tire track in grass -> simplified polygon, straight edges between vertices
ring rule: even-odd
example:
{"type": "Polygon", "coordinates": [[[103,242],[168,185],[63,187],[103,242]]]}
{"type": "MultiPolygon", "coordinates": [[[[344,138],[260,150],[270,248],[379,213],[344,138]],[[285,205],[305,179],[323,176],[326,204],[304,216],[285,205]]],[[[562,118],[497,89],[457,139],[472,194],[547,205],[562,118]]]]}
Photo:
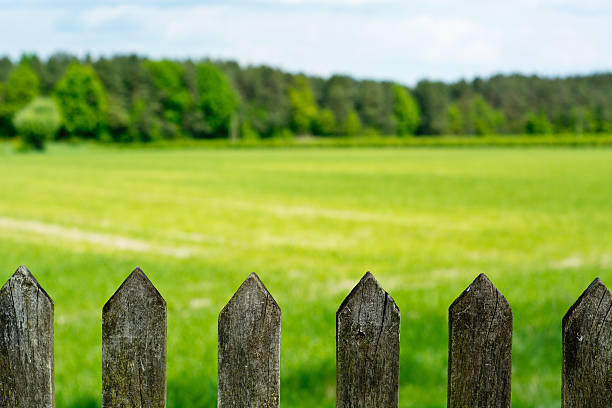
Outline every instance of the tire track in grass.
{"type": "Polygon", "coordinates": [[[212,251],[220,247],[225,248],[230,248],[252,249],[270,247],[286,247],[306,249],[317,251],[331,251],[335,250],[348,243],[337,239],[328,239],[321,242],[289,236],[272,234],[264,231],[252,240],[238,241],[219,236],[208,236],[195,233],[186,233],[179,231],[173,231],[165,235],[188,241],[193,245],[181,245],[160,243],[116,234],[102,233],[71,226],[67,226],[28,219],[17,219],[0,216],[0,230],[28,233],[51,240],[84,243],[118,251],[153,253],[180,259],[205,255],[210,256],[212,251]]]}
{"type": "Polygon", "coordinates": [[[180,259],[190,257],[198,253],[202,252],[201,248],[182,246],[160,245],[143,240],[124,236],[83,230],[75,227],[69,227],[32,220],[21,220],[4,217],[0,217],[0,229],[31,233],[62,240],[82,242],[102,246],[107,248],[121,251],[140,252],[150,253],[152,252],[180,259]]]}

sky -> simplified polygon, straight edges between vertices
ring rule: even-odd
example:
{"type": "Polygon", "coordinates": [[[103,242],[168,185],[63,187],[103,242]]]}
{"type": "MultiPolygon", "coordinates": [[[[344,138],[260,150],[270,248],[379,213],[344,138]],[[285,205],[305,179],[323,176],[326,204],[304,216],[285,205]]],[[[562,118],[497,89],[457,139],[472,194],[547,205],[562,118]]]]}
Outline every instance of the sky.
{"type": "Polygon", "coordinates": [[[95,57],[131,53],[157,58],[198,58],[231,59],[243,64],[265,64],[291,71],[326,76],[338,73],[363,78],[392,80],[411,85],[424,78],[449,81],[516,72],[552,76],[560,76],[612,71],[612,0],[606,0],[243,0],[207,0],[0,0],[0,53],[15,58],[26,52],[46,57],[60,50],[82,56],[88,53],[95,57]]]}

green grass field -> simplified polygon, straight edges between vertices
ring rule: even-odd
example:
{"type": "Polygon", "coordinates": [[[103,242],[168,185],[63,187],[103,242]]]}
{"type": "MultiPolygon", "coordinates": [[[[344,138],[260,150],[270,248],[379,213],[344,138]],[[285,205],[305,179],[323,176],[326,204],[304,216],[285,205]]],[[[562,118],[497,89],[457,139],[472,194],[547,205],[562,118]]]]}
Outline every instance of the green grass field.
{"type": "Polygon", "coordinates": [[[513,407],[558,407],[560,403],[561,318],[573,302],[596,276],[612,285],[612,149],[566,148],[377,149],[123,150],[112,148],[52,146],[46,154],[14,154],[7,148],[0,149],[0,279],[4,282],[20,264],[26,264],[55,301],[57,408],[100,407],[101,381],[101,307],[135,266],[140,265],[168,302],[168,407],[216,407],[216,337],[218,312],[251,271],[257,272],[283,309],[281,399],[283,407],[333,407],[335,399],[335,313],[339,304],[366,271],[371,270],[402,310],[400,407],[442,407],[446,405],[447,307],[478,274],[484,271],[504,294],[514,309],[513,374],[513,407]]]}

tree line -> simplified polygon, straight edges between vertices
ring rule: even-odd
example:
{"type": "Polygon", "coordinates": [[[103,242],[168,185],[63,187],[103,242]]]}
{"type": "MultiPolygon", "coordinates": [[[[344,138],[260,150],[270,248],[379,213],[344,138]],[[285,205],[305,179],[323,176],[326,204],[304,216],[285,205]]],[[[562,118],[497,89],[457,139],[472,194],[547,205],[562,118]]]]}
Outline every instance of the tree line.
{"type": "Polygon", "coordinates": [[[185,138],[219,138],[248,139],[310,135],[329,137],[347,137],[363,135],[453,135],[585,133],[612,133],[612,73],[606,73],[560,78],[547,78],[515,74],[448,83],[424,80],[412,88],[388,81],[358,80],[346,75],[336,75],[326,78],[290,73],[266,66],[242,66],[232,61],[192,60],[153,60],[134,55],[82,59],[59,52],[45,60],[33,55],[24,55],[16,62],[6,57],[0,58],[0,136],[9,137],[20,135],[32,146],[41,147],[45,140],[78,138],[122,142],[148,141],[185,138]]]}

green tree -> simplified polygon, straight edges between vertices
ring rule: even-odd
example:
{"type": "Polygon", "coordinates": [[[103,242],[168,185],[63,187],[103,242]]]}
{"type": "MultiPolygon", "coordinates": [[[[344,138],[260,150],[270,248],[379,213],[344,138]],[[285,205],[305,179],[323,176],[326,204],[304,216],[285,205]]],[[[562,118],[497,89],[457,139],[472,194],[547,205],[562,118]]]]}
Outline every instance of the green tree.
{"type": "Polygon", "coordinates": [[[241,116],[242,122],[248,122],[256,133],[263,137],[271,137],[283,129],[291,127],[291,105],[289,101],[289,89],[293,83],[293,77],[283,71],[264,66],[255,67],[251,66],[241,70],[234,70],[234,83],[243,103],[241,109],[241,116]]]}
{"type": "Polygon", "coordinates": [[[1,81],[0,84],[0,138],[2,138],[8,136],[8,131],[6,121],[7,120],[2,117],[3,97],[3,91],[4,85],[1,81]]]}
{"type": "Polygon", "coordinates": [[[107,101],[104,88],[93,68],[73,62],[67,69],[65,74],[56,85],[55,98],[59,106],[63,121],[64,128],[69,135],[80,137],[97,138],[105,128],[107,116],[107,101]]]}
{"type": "Polygon", "coordinates": [[[588,133],[592,133],[596,131],[598,127],[598,122],[592,113],[587,108],[583,107],[573,107],[570,112],[570,114],[572,125],[572,129],[575,133],[579,134],[588,133]]]}
{"type": "Polygon", "coordinates": [[[141,98],[137,98],[134,102],[129,113],[130,118],[128,131],[125,136],[125,141],[129,142],[134,141],[140,141],[147,142],[163,139],[161,120],[158,115],[159,110],[156,102],[145,102],[145,100],[141,98]]]}
{"type": "Polygon", "coordinates": [[[0,132],[13,135],[14,131],[12,120],[13,116],[35,98],[39,93],[40,81],[34,70],[32,70],[26,62],[22,62],[11,71],[3,88],[0,97],[0,132]]]}
{"type": "Polygon", "coordinates": [[[71,55],[63,53],[56,53],[50,57],[42,67],[41,86],[43,94],[47,94],[52,93],[54,86],[65,73],[66,70],[70,64],[77,62],[77,58],[71,55]]]}
{"type": "Polygon", "coordinates": [[[354,79],[350,77],[342,75],[334,75],[329,79],[325,85],[324,97],[322,105],[332,110],[335,118],[338,123],[343,123],[346,119],[350,111],[354,109],[359,91],[358,82],[354,79]]]}
{"type": "Polygon", "coordinates": [[[407,135],[414,135],[419,124],[420,116],[418,105],[412,96],[408,93],[404,87],[396,84],[394,87],[395,103],[394,116],[397,122],[396,131],[399,136],[407,135]]]}
{"type": "Polygon", "coordinates": [[[458,104],[454,103],[449,106],[447,115],[448,121],[448,129],[450,134],[457,135],[463,134],[463,122],[462,113],[458,104]]]}
{"type": "Polygon", "coordinates": [[[362,131],[362,124],[358,114],[355,110],[351,110],[348,114],[346,119],[342,125],[342,134],[346,136],[355,136],[359,135],[362,131]]]}
{"type": "Polygon", "coordinates": [[[240,138],[243,140],[250,140],[250,141],[259,139],[259,135],[252,127],[248,121],[243,123],[242,124],[240,128],[240,138]]]}
{"type": "Polygon", "coordinates": [[[185,76],[185,66],[179,62],[168,60],[162,60],[158,61],[149,61],[145,62],[145,68],[151,75],[155,89],[157,98],[160,102],[161,109],[160,116],[162,130],[165,138],[176,138],[181,134],[181,130],[185,114],[193,102],[186,85],[185,76]]]}
{"type": "Polygon", "coordinates": [[[494,134],[504,126],[504,116],[502,112],[492,108],[487,102],[482,95],[468,91],[463,93],[459,100],[449,105],[447,112],[447,117],[448,131],[453,134],[480,135],[494,134]]]}
{"type": "Polygon", "coordinates": [[[370,80],[365,80],[360,83],[358,99],[356,103],[356,109],[367,133],[382,133],[387,135],[396,133],[396,119],[394,118],[395,100],[393,84],[389,82],[378,82],[370,80]]]}
{"type": "Polygon", "coordinates": [[[229,83],[223,72],[210,63],[201,63],[196,66],[196,71],[198,94],[199,98],[198,102],[198,106],[203,115],[207,136],[224,137],[228,137],[232,118],[239,104],[238,98],[229,83]]]}
{"type": "Polygon", "coordinates": [[[305,76],[300,75],[295,78],[293,86],[289,88],[289,99],[292,110],[292,117],[291,124],[295,133],[300,134],[304,134],[308,133],[313,129],[313,125],[318,115],[318,108],[315,101],[309,81],[305,76]]]}
{"type": "MultiPolygon", "coordinates": [[[[35,54],[29,54],[25,53],[27,54],[22,54],[19,61],[19,65],[25,65],[32,69],[35,73],[39,81],[42,80],[43,74],[44,69],[43,64],[39,57],[35,54]]],[[[40,87],[40,82],[39,84],[40,87]]]]}
{"type": "Polygon", "coordinates": [[[420,106],[422,115],[418,133],[427,135],[444,134],[448,132],[447,113],[450,102],[449,87],[445,84],[441,82],[434,82],[425,80],[418,83],[414,91],[414,95],[420,106]]]}
{"type": "Polygon", "coordinates": [[[315,122],[314,128],[315,134],[325,136],[331,136],[335,134],[336,130],[336,119],[332,110],[327,108],[321,110],[315,122]]]}
{"type": "Polygon", "coordinates": [[[115,141],[119,141],[124,142],[130,140],[127,136],[130,126],[130,114],[124,105],[123,100],[114,95],[109,95],[108,100],[107,123],[108,130],[110,133],[110,138],[115,141]]]}
{"type": "MultiPolygon", "coordinates": [[[[108,58],[103,57],[94,62],[93,66],[101,81],[108,96],[108,128],[112,139],[120,142],[147,141],[161,138],[163,107],[160,94],[156,86],[151,70],[147,68],[144,59],[135,55],[127,55],[108,58]],[[127,132],[125,128],[126,113],[127,113],[128,127],[127,132]]],[[[170,124],[165,127],[176,133],[180,130],[178,125],[170,124]]],[[[51,58],[47,65],[51,69],[51,58]]]]}
{"type": "Polygon", "coordinates": [[[5,82],[9,74],[13,67],[13,63],[12,62],[8,57],[5,56],[0,58],[0,82],[5,82]]]}
{"type": "Polygon", "coordinates": [[[52,99],[45,97],[38,97],[27,105],[16,114],[13,120],[14,126],[22,140],[24,146],[38,150],[43,150],[45,141],[51,140],[58,130],[60,126],[60,113],[55,103],[52,99]]]}
{"type": "MultiPolygon", "coordinates": [[[[65,54],[56,54],[44,61],[33,55],[24,55],[15,66],[8,57],[0,57],[0,135],[14,135],[13,116],[38,94],[47,94],[56,89],[68,66],[76,61],[87,66],[89,61],[100,79],[108,98],[108,133],[95,131],[108,140],[139,140],[144,141],[188,135],[193,137],[226,136],[233,122],[235,131],[244,123],[263,138],[289,132],[291,128],[300,133],[329,134],[330,114],[323,109],[332,110],[336,125],[335,135],[345,134],[345,124],[357,123],[354,116],[347,122],[349,112],[356,111],[359,119],[359,134],[404,134],[408,132],[405,100],[394,83],[356,79],[339,75],[326,79],[292,74],[264,66],[242,67],[234,61],[211,61],[205,62],[223,72],[240,105],[217,131],[213,129],[216,115],[206,115],[202,108],[196,63],[189,61],[151,61],[135,55],[116,56],[108,58],[79,58],[65,54]],[[32,85],[22,86],[29,81],[32,85]]],[[[516,74],[449,83],[422,81],[412,90],[403,89],[417,100],[420,117],[417,134],[442,134],[448,132],[456,134],[514,133],[526,131],[526,120],[529,112],[545,113],[553,132],[611,132],[612,125],[612,73],[562,78],[545,78],[516,74]]],[[[537,121],[530,124],[530,131],[542,131],[537,121]]],[[[65,126],[62,134],[68,134],[65,126]]]]}
{"type": "Polygon", "coordinates": [[[612,105],[604,107],[605,106],[596,106],[594,113],[594,117],[596,128],[596,132],[603,133],[612,133],[612,105]]]}
{"type": "Polygon", "coordinates": [[[473,134],[480,135],[494,134],[503,124],[504,120],[502,113],[490,107],[482,95],[475,95],[470,102],[470,121],[473,125],[473,134]]]}
{"type": "Polygon", "coordinates": [[[552,127],[547,117],[544,113],[537,115],[533,113],[528,113],[525,123],[525,132],[528,134],[548,134],[552,133],[552,127]]]}

